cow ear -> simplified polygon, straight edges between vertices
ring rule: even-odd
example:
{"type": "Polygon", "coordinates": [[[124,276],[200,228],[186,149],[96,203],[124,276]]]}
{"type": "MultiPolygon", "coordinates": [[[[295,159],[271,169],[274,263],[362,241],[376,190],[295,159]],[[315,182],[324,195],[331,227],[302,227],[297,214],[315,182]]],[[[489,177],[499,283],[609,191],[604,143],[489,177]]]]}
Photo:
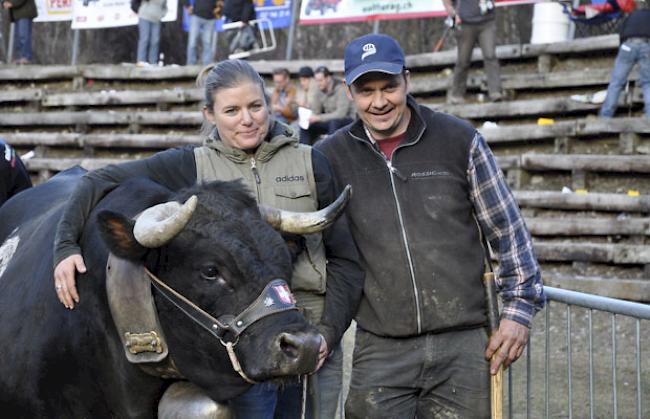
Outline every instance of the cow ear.
{"type": "Polygon", "coordinates": [[[105,210],[98,213],[98,222],[101,235],[110,251],[115,255],[121,258],[131,260],[139,260],[143,258],[148,249],[139,244],[135,238],[133,232],[133,228],[135,223],[133,220],[113,211],[105,210]]]}

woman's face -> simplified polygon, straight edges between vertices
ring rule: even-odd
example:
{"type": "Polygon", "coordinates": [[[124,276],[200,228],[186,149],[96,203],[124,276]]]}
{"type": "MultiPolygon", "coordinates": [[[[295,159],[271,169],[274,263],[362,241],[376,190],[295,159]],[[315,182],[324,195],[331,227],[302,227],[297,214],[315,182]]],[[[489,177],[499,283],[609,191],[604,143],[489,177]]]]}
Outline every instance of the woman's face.
{"type": "Polygon", "coordinates": [[[214,95],[214,105],[212,109],[204,108],[204,115],[208,121],[215,125],[222,141],[230,147],[245,150],[254,149],[264,141],[269,129],[269,113],[261,87],[253,82],[245,81],[235,87],[218,90],[214,95]]]}

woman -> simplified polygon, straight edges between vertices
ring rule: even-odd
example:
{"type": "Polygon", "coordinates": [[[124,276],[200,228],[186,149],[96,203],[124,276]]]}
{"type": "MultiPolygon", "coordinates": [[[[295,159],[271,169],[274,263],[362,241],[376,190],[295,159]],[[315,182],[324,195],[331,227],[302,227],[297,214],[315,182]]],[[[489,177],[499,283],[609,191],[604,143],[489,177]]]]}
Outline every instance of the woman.
{"type": "MultiPolygon", "coordinates": [[[[75,286],[75,273],[86,271],[78,242],[84,223],[90,211],[104,195],[129,177],[146,176],[172,189],[179,189],[202,181],[242,179],[254,194],[258,202],[293,211],[311,211],[325,206],[334,200],[336,193],[329,162],[318,152],[298,143],[297,137],[288,126],[272,120],[263,80],[246,61],[228,60],[217,64],[206,77],[204,90],[206,104],[202,111],[211,131],[201,147],[188,147],[164,151],[146,159],[107,167],[85,175],[70,200],[60,222],[55,240],[55,286],[59,300],[70,310],[80,301],[75,286]]],[[[359,267],[356,249],[351,238],[345,218],[341,218],[321,234],[305,236],[306,249],[295,262],[292,280],[292,289],[308,320],[317,325],[322,335],[319,368],[333,348],[337,347],[356,310],[363,285],[363,274],[359,267]]],[[[232,403],[238,419],[272,418],[277,398],[277,389],[272,383],[254,385],[250,390],[232,403]]],[[[333,404],[335,410],[341,385],[341,365],[329,359],[317,376],[328,376],[320,389],[331,396],[332,401],[320,399],[321,410],[333,404]],[[331,379],[332,371],[339,375],[335,381],[331,379]]]]}
{"type": "Polygon", "coordinates": [[[167,12],[167,0],[143,0],[138,10],[138,30],[139,34],[137,50],[137,66],[155,65],[158,61],[161,27],[161,21],[167,12]]]}

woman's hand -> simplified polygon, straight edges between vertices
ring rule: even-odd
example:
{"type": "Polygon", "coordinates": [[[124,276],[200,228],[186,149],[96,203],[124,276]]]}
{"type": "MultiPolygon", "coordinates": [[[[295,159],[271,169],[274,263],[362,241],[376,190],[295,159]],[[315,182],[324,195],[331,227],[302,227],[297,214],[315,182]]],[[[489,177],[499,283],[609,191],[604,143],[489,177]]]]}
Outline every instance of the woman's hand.
{"type": "Polygon", "coordinates": [[[86,269],[82,256],[78,254],[74,254],[62,260],[56,267],[54,271],[54,278],[56,293],[60,301],[66,308],[73,309],[75,301],[78,304],[79,298],[75,284],[75,278],[76,272],[85,273],[86,269]]]}
{"type": "Polygon", "coordinates": [[[323,365],[329,355],[329,352],[327,343],[324,337],[321,334],[321,341],[319,350],[318,363],[316,368],[313,373],[317,372],[323,365]]]}

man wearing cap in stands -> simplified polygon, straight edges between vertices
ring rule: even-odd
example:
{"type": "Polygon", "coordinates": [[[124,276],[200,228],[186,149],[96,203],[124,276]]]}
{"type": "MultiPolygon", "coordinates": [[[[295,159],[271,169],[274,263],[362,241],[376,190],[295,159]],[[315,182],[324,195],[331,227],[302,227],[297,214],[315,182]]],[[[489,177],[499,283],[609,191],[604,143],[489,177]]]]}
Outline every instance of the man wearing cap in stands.
{"type": "Polygon", "coordinates": [[[313,110],[315,109],[319,109],[320,105],[320,91],[314,77],[314,73],[311,67],[307,66],[304,66],[299,69],[298,75],[299,79],[299,85],[297,89],[296,100],[297,106],[313,110]]]}
{"type": "Polygon", "coordinates": [[[417,104],[408,93],[409,77],[402,49],[392,37],[372,33],[351,41],[345,49],[345,78],[348,95],[353,101],[360,119],[316,144],[316,148],[328,156],[339,184],[351,184],[355,193],[346,211],[366,275],[364,293],[356,316],[357,328],[350,390],[346,404],[346,418],[490,418],[490,376],[502,365],[507,367],[521,355],[526,345],[533,316],[545,304],[540,269],[533,252],[531,240],[515,200],[484,138],[468,122],[417,104]],[[497,284],[503,303],[499,329],[488,339],[486,328],[486,306],[482,278],[488,256],[482,237],[488,242],[498,263],[497,284]]]}

